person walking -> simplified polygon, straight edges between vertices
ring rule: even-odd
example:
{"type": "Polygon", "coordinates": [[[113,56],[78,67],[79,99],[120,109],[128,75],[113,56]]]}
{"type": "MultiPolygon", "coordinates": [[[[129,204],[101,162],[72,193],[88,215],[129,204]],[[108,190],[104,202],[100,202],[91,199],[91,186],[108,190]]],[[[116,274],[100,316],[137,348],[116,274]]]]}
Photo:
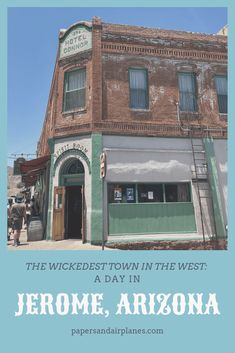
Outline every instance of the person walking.
{"type": "Polygon", "coordinates": [[[23,219],[24,219],[25,224],[27,219],[26,214],[26,207],[24,203],[23,202],[23,196],[20,194],[19,193],[16,197],[15,202],[12,207],[11,210],[11,216],[14,229],[14,246],[16,246],[17,247],[20,243],[20,236],[22,227],[23,219]]]}
{"type": "Polygon", "coordinates": [[[11,235],[13,232],[12,220],[11,215],[11,210],[13,202],[13,200],[14,199],[10,198],[8,200],[7,212],[8,220],[8,234],[7,239],[10,240],[11,240],[11,235]]]}

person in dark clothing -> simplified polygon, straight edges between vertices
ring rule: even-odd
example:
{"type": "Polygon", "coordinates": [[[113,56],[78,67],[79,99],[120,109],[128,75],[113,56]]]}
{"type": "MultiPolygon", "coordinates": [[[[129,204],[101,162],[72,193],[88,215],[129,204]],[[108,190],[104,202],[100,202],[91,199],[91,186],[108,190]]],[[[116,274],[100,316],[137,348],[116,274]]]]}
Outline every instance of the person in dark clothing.
{"type": "Polygon", "coordinates": [[[16,197],[16,203],[12,206],[11,211],[11,216],[14,229],[14,246],[18,246],[20,243],[20,237],[22,226],[23,220],[23,218],[26,223],[26,207],[24,203],[23,202],[23,196],[19,194],[16,197]]]}
{"type": "Polygon", "coordinates": [[[8,234],[7,239],[10,240],[11,235],[13,232],[13,227],[12,223],[11,210],[13,202],[13,200],[14,199],[10,198],[8,200],[7,212],[8,220],[8,234]]]}

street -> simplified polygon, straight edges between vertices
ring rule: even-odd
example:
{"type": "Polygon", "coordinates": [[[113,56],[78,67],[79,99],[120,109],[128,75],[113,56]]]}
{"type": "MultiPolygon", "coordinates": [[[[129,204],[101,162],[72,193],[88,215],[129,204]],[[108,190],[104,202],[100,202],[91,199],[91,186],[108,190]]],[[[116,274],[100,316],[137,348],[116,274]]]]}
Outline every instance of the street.
{"type": "MultiPolygon", "coordinates": [[[[7,245],[9,250],[11,251],[30,250],[102,250],[101,246],[92,245],[88,243],[84,244],[83,244],[81,240],[77,240],[71,239],[59,241],[46,241],[46,240],[30,242],[27,241],[27,230],[22,230],[20,238],[20,245],[17,247],[13,246],[13,240],[7,241],[7,245]]],[[[113,249],[105,248],[105,250],[115,250],[117,249],[113,249]]]]}

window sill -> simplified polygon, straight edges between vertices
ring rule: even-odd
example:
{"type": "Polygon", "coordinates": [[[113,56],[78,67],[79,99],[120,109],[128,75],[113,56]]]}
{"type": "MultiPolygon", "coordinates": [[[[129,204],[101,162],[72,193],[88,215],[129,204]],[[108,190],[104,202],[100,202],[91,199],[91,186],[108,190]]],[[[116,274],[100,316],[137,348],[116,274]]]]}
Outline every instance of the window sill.
{"type": "Polygon", "coordinates": [[[180,109],[180,113],[184,114],[188,114],[197,115],[200,113],[197,111],[181,111],[180,109]]]}
{"type": "Polygon", "coordinates": [[[76,115],[83,114],[87,112],[87,109],[85,108],[81,108],[79,109],[67,111],[62,111],[62,115],[65,116],[72,115],[76,115]]]}
{"type": "Polygon", "coordinates": [[[150,111],[150,109],[146,109],[142,108],[141,109],[137,108],[130,108],[130,111],[133,112],[134,112],[149,113],[150,111]]]}
{"type": "Polygon", "coordinates": [[[222,119],[227,120],[228,116],[228,114],[226,113],[219,113],[219,117],[222,119]]]}

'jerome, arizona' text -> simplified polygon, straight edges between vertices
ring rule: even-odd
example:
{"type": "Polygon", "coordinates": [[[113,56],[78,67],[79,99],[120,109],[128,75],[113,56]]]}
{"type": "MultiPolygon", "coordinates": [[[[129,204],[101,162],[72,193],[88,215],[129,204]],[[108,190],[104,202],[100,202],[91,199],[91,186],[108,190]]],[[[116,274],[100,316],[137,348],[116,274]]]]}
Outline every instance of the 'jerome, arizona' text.
{"type": "MultiPolygon", "coordinates": [[[[127,293],[121,293],[118,301],[114,309],[114,315],[204,315],[220,315],[219,307],[215,293],[210,293],[206,295],[203,293],[127,293]]],[[[104,297],[103,293],[59,293],[55,296],[50,293],[18,293],[18,307],[15,316],[18,317],[24,315],[102,315],[108,317],[111,309],[105,308],[104,297]]]]}

